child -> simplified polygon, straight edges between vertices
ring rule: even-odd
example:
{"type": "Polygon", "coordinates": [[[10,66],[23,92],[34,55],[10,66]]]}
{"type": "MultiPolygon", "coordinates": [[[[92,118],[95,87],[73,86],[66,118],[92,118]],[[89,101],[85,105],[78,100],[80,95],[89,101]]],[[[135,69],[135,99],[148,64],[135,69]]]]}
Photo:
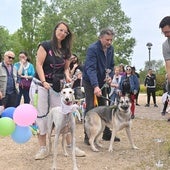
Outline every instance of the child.
{"type": "Polygon", "coordinates": [[[110,105],[116,104],[118,98],[119,86],[121,78],[120,72],[120,68],[117,66],[115,66],[114,71],[114,75],[112,81],[110,85],[111,87],[111,91],[109,95],[109,96],[112,101],[110,105]]]}

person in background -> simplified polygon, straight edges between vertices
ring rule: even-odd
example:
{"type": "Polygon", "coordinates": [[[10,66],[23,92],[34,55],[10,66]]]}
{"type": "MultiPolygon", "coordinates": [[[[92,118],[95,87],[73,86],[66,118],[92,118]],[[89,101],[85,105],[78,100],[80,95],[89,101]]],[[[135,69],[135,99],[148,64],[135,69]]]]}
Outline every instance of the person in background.
{"type": "Polygon", "coordinates": [[[122,76],[120,83],[120,87],[119,85],[120,91],[120,95],[123,96],[128,95],[130,99],[131,103],[131,119],[134,119],[135,117],[135,101],[136,95],[138,91],[139,87],[139,83],[138,79],[136,75],[132,74],[132,70],[131,66],[126,66],[126,75],[122,76]]]}
{"type": "MultiPolygon", "coordinates": [[[[110,84],[113,76],[114,60],[114,50],[112,44],[113,39],[115,34],[114,33],[112,29],[108,28],[104,29],[102,29],[99,36],[99,40],[90,45],[87,50],[85,62],[83,69],[83,85],[85,92],[86,111],[84,116],[86,116],[86,113],[91,109],[95,107],[94,102],[95,96],[97,96],[98,106],[106,105],[106,99],[102,98],[101,96],[102,96],[106,97],[108,84],[110,84]]],[[[111,136],[111,130],[107,127],[106,126],[103,135],[103,139],[106,140],[110,140],[111,136]]],[[[86,133],[85,131],[84,143],[89,145],[88,137],[86,133]]]]}
{"type": "Polygon", "coordinates": [[[3,108],[12,107],[16,107],[17,105],[16,100],[18,96],[18,92],[17,75],[17,70],[14,68],[13,63],[15,56],[14,52],[10,51],[6,51],[4,55],[4,59],[3,60],[0,64],[0,98],[2,103],[1,103],[3,108]]]}
{"type": "MultiPolygon", "coordinates": [[[[167,16],[163,18],[160,22],[159,27],[167,39],[165,41],[162,45],[162,49],[163,55],[165,61],[165,65],[167,74],[167,88],[168,98],[170,98],[169,94],[170,96],[170,16],[167,16]]],[[[167,120],[170,121],[170,118],[167,120]]]]}
{"type": "Polygon", "coordinates": [[[70,70],[71,78],[75,73],[78,68],[81,72],[83,71],[83,67],[80,62],[77,55],[76,54],[72,54],[71,58],[70,59],[70,70]]]}
{"type": "MultiPolygon", "coordinates": [[[[61,101],[60,92],[62,88],[64,80],[69,84],[72,80],[70,76],[70,71],[69,69],[71,53],[72,34],[68,26],[65,22],[58,22],[54,28],[51,40],[45,41],[39,44],[37,52],[36,61],[36,72],[35,76],[32,81],[30,89],[30,103],[34,105],[34,97],[36,93],[38,97],[37,109],[38,111],[36,122],[39,132],[38,136],[38,140],[40,147],[39,151],[35,156],[35,160],[45,159],[48,155],[48,151],[46,145],[47,121],[47,115],[52,107],[61,106],[61,101]]],[[[85,153],[76,147],[76,156],[84,156],[85,153]]]]}
{"type": "Polygon", "coordinates": [[[152,95],[154,106],[154,107],[158,107],[158,105],[156,103],[156,76],[157,75],[153,74],[153,70],[151,69],[149,69],[145,79],[144,81],[144,85],[147,89],[147,105],[146,103],[145,107],[149,107],[150,105],[150,101],[151,95],[152,95]]]}
{"type": "Polygon", "coordinates": [[[82,75],[83,67],[78,58],[76,54],[72,54],[71,58],[70,59],[70,76],[72,77],[73,81],[73,83],[72,88],[75,89],[75,88],[83,86],[82,85],[82,75]]]}
{"type": "Polygon", "coordinates": [[[119,66],[115,66],[114,69],[114,75],[112,81],[110,85],[111,89],[109,96],[112,102],[109,104],[111,105],[115,104],[116,105],[118,101],[119,93],[119,89],[120,81],[122,76],[120,74],[120,70],[119,66]]]}
{"type": "Polygon", "coordinates": [[[139,88],[136,94],[136,106],[140,106],[138,102],[138,100],[140,89],[140,77],[138,73],[137,74],[136,69],[134,65],[132,68],[132,74],[136,75],[138,79],[139,84],[139,88]]]}
{"type": "Polygon", "coordinates": [[[124,69],[124,64],[122,62],[119,66],[120,70],[120,74],[121,76],[126,75],[125,68],[124,69]]]}
{"type": "Polygon", "coordinates": [[[33,64],[32,65],[29,61],[28,55],[25,51],[21,51],[19,54],[19,62],[15,63],[14,66],[17,70],[18,74],[19,92],[18,98],[17,101],[17,106],[20,105],[21,99],[23,95],[24,101],[24,103],[30,103],[29,92],[30,87],[32,79],[35,73],[35,70],[33,64]]]}

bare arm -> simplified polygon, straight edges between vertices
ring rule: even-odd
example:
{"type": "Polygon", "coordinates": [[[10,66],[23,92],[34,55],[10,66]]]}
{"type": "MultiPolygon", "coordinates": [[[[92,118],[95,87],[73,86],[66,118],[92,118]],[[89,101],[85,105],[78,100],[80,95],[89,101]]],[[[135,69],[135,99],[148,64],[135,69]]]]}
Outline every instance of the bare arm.
{"type": "Polygon", "coordinates": [[[65,65],[65,71],[64,71],[66,79],[66,82],[71,82],[72,80],[70,77],[70,67],[69,69],[70,64],[70,60],[67,59],[65,65]]]}
{"type": "Polygon", "coordinates": [[[168,76],[167,75],[168,81],[169,83],[170,81],[170,60],[167,60],[165,63],[166,67],[166,71],[168,76]]]}
{"type": "Polygon", "coordinates": [[[44,48],[41,46],[38,48],[36,62],[36,70],[40,79],[40,82],[41,80],[43,86],[47,89],[51,88],[50,87],[49,83],[46,82],[45,76],[43,68],[43,64],[45,60],[46,56],[46,52],[44,48]]]}

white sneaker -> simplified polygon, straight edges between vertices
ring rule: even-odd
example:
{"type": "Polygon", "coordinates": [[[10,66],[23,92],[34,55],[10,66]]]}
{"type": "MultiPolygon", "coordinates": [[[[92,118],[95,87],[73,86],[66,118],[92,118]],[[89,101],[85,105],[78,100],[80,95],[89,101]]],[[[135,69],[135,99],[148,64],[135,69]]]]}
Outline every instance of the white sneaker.
{"type": "Polygon", "coordinates": [[[47,147],[42,147],[44,148],[41,148],[35,156],[35,160],[41,160],[47,157],[48,156],[48,152],[46,148],[47,147]]]}
{"type": "Polygon", "coordinates": [[[77,147],[76,147],[75,151],[76,157],[85,157],[86,155],[86,153],[82,150],[77,147]]]}

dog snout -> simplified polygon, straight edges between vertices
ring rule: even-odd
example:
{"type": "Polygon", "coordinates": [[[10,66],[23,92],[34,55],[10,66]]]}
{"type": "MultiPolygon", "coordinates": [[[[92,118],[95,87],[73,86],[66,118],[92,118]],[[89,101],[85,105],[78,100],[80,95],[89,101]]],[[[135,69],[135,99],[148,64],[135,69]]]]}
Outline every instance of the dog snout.
{"type": "Polygon", "coordinates": [[[129,107],[129,105],[124,105],[123,104],[122,109],[127,110],[129,107]]]}
{"type": "Polygon", "coordinates": [[[64,99],[66,100],[64,101],[69,102],[69,98],[68,97],[64,99]]]}

